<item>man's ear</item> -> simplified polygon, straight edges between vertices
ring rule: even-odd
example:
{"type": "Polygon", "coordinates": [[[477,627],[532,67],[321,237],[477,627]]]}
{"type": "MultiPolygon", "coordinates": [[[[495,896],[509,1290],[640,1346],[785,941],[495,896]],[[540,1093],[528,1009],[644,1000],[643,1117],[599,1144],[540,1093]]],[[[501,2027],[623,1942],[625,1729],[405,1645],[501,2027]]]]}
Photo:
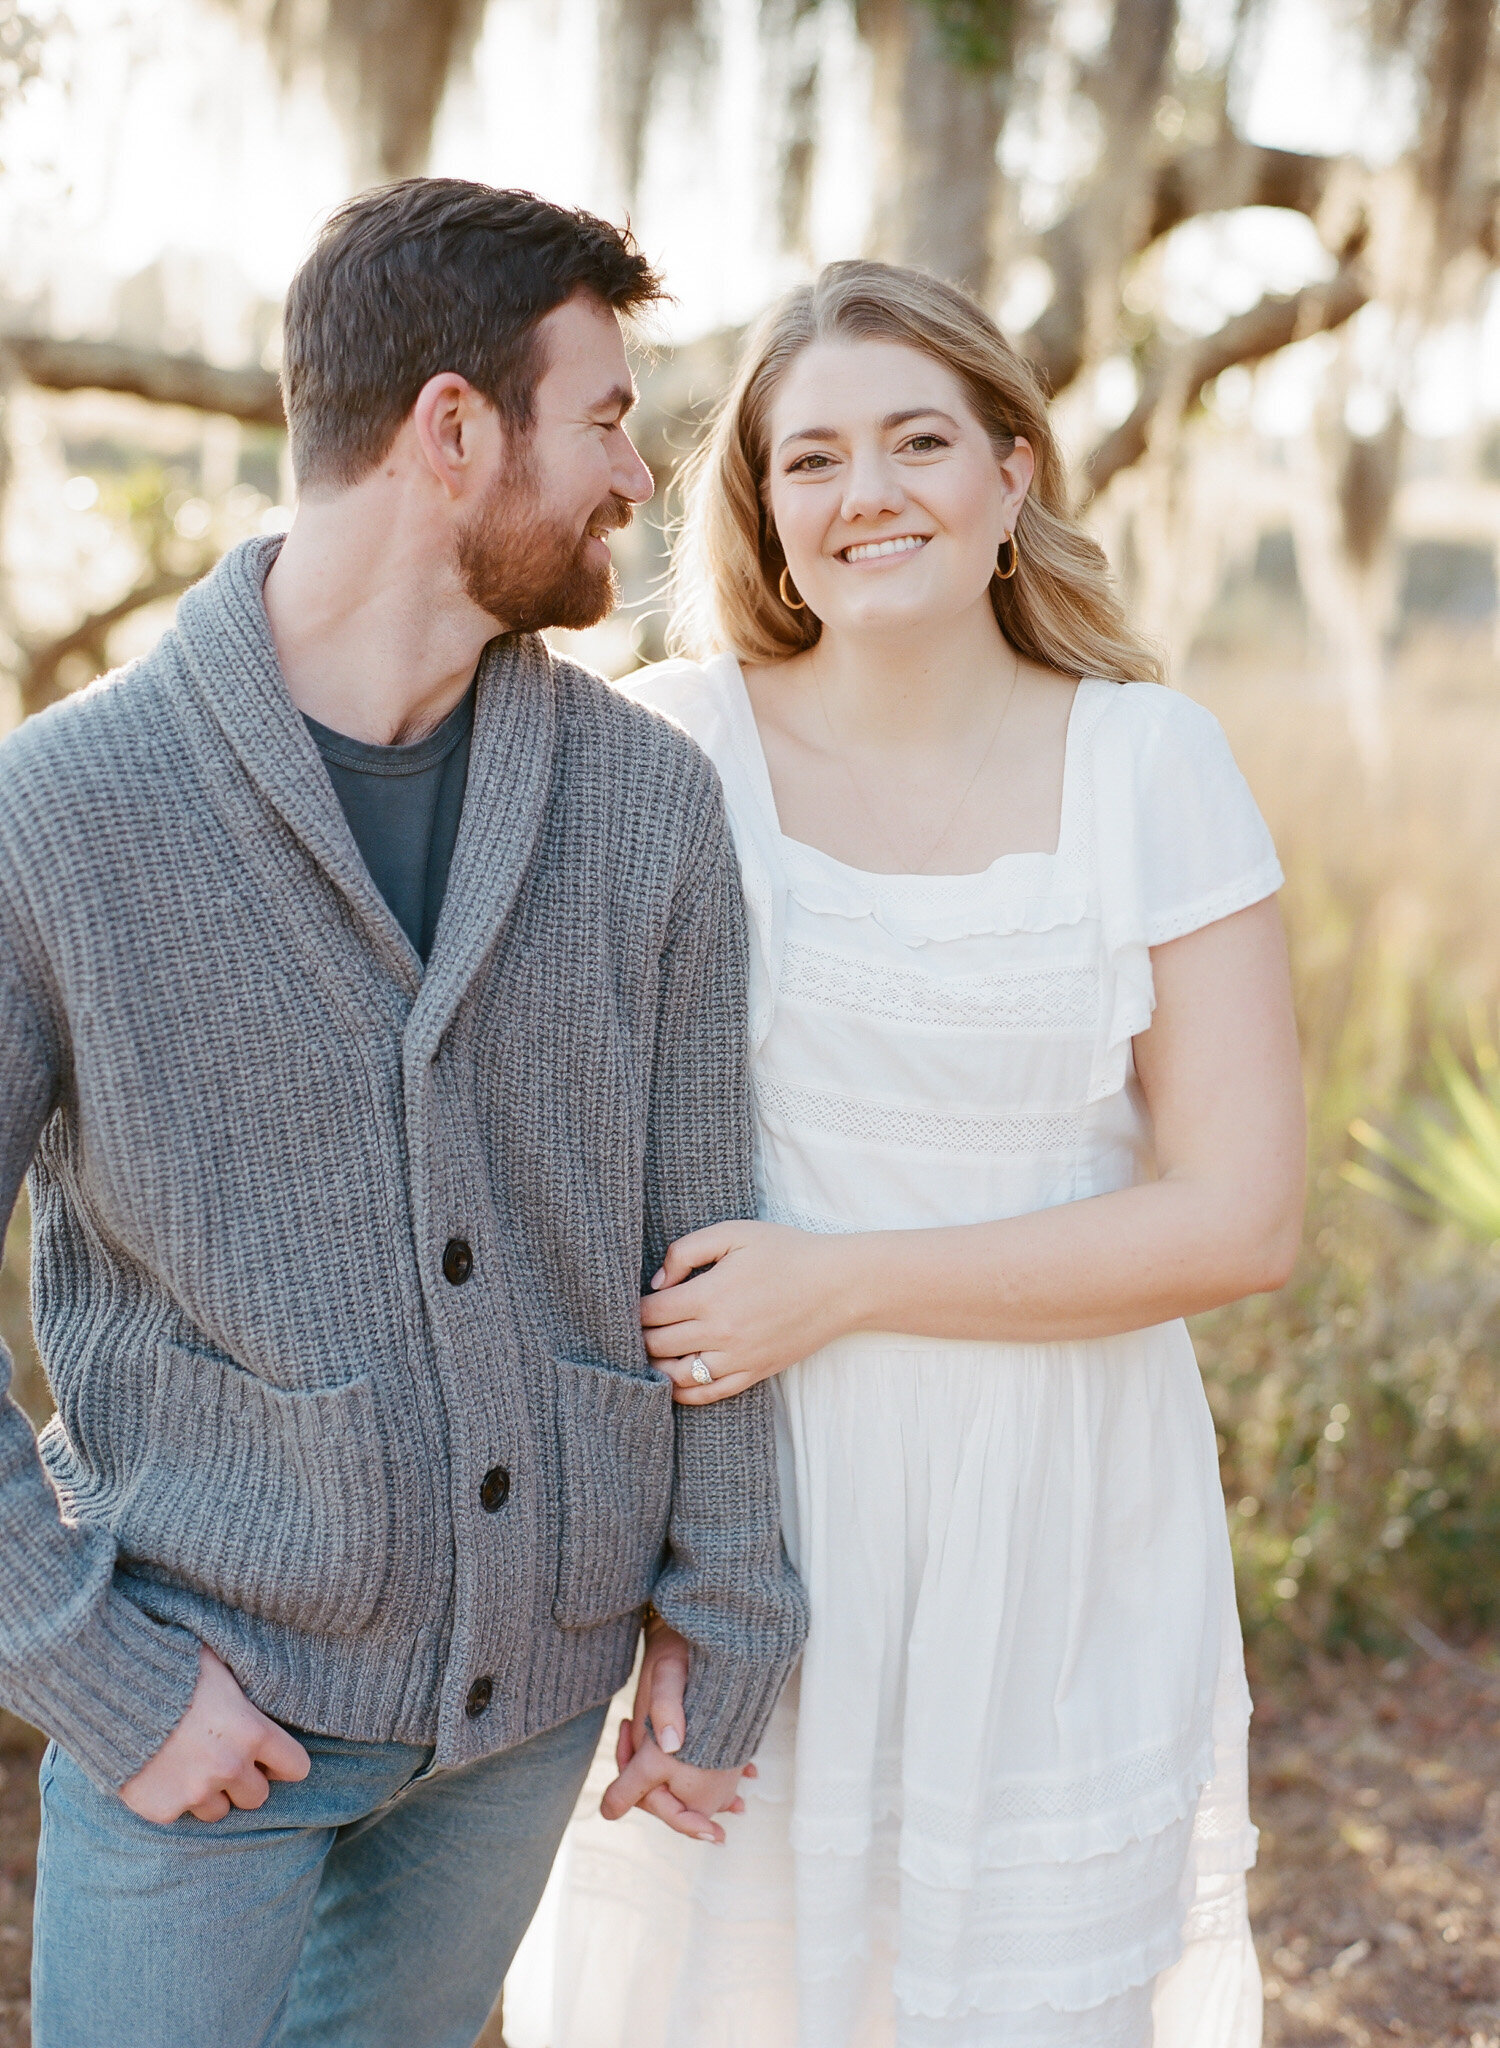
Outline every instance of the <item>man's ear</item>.
{"type": "Polygon", "coordinates": [[[491,476],[504,432],[493,405],[465,378],[456,372],[439,372],[426,382],[417,396],[410,419],[420,459],[449,498],[464,498],[491,476]]]}

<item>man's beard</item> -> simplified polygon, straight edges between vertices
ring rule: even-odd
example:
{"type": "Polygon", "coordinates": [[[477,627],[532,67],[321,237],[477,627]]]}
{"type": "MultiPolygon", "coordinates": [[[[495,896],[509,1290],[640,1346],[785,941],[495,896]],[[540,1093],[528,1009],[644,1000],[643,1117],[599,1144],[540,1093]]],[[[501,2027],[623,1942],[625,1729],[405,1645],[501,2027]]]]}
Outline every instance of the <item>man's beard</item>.
{"type": "Polygon", "coordinates": [[[524,469],[501,476],[483,507],[459,534],[456,559],[460,577],[471,600],[508,632],[535,632],[551,626],[576,630],[597,625],[609,615],[619,598],[619,585],[612,562],[597,566],[589,560],[589,535],[628,525],[633,512],[629,501],[613,494],[595,511],[582,535],[545,513],[532,471],[524,469]]]}

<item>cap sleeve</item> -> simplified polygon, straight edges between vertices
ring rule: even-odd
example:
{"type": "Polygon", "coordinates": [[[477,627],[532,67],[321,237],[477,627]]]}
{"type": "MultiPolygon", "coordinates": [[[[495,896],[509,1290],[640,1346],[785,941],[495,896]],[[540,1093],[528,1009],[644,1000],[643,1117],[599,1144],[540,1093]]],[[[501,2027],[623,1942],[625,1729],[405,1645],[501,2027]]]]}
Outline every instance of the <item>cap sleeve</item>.
{"type": "Polygon", "coordinates": [[[1218,721],[1203,707],[1159,684],[1118,685],[1096,729],[1093,764],[1101,933],[1114,987],[1105,1032],[1097,1053],[1090,1099],[1095,1101],[1125,1085],[1132,1037],[1149,1026],[1155,1000],[1149,950],[1218,921],[1275,893],[1284,880],[1271,837],[1218,721]]]}

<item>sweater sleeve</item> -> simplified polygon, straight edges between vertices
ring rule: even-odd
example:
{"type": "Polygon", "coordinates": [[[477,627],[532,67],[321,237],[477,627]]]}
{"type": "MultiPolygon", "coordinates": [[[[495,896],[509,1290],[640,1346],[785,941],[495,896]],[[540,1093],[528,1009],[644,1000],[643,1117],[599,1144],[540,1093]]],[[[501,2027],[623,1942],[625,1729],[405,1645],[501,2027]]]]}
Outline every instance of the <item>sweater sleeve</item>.
{"type": "MultiPolygon", "coordinates": [[[[653,1596],[657,1610],[691,1645],[683,1760],[705,1768],[727,1768],[748,1762],[805,1640],[806,1598],[783,1547],[770,1385],[763,1382],[742,1395],[710,1405],[675,1407],[676,1465],[666,1564],[653,1596]]],[[[647,1158],[643,1280],[656,1270],[669,1243],[695,1228],[755,1214],[745,986],[746,931],[738,874],[720,799],[715,793],[685,909],[680,911],[662,963],[651,1124],[647,1158]]]]}
{"type": "MultiPolygon", "coordinates": [[[[0,1593],[0,1703],[54,1737],[100,1786],[115,1789],[156,1752],[186,1710],[198,1676],[197,1644],[189,1634],[148,1618],[114,1588],[115,1545],[108,1533],[66,1519],[42,1464],[30,1421],[10,1393],[12,1361],[0,1343],[0,1554],[5,1561],[0,1593]]],[[[0,927],[0,1241],[43,1127],[56,1101],[61,1061],[55,1039],[16,952],[0,927]]]]}

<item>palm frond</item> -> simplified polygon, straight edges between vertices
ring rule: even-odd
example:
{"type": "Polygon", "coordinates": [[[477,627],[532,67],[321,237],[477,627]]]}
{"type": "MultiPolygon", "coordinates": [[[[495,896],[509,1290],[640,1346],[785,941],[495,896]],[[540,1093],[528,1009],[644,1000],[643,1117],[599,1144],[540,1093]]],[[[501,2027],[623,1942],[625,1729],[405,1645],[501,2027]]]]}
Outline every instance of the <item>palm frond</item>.
{"type": "Polygon", "coordinates": [[[1378,1173],[1361,1161],[1346,1162],[1341,1171],[1347,1182],[1428,1220],[1451,1220],[1482,1243],[1500,1242],[1500,1050],[1491,1031],[1473,1018],[1470,1027],[1473,1073],[1446,1039],[1435,1040],[1432,1055],[1438,1113],[1426,1108],[1409,1111],[1398,1135],[1393,1136],[1361,1118],[1349,1125],[1351,1139],[1386,1170],[1378,1173]]]}

